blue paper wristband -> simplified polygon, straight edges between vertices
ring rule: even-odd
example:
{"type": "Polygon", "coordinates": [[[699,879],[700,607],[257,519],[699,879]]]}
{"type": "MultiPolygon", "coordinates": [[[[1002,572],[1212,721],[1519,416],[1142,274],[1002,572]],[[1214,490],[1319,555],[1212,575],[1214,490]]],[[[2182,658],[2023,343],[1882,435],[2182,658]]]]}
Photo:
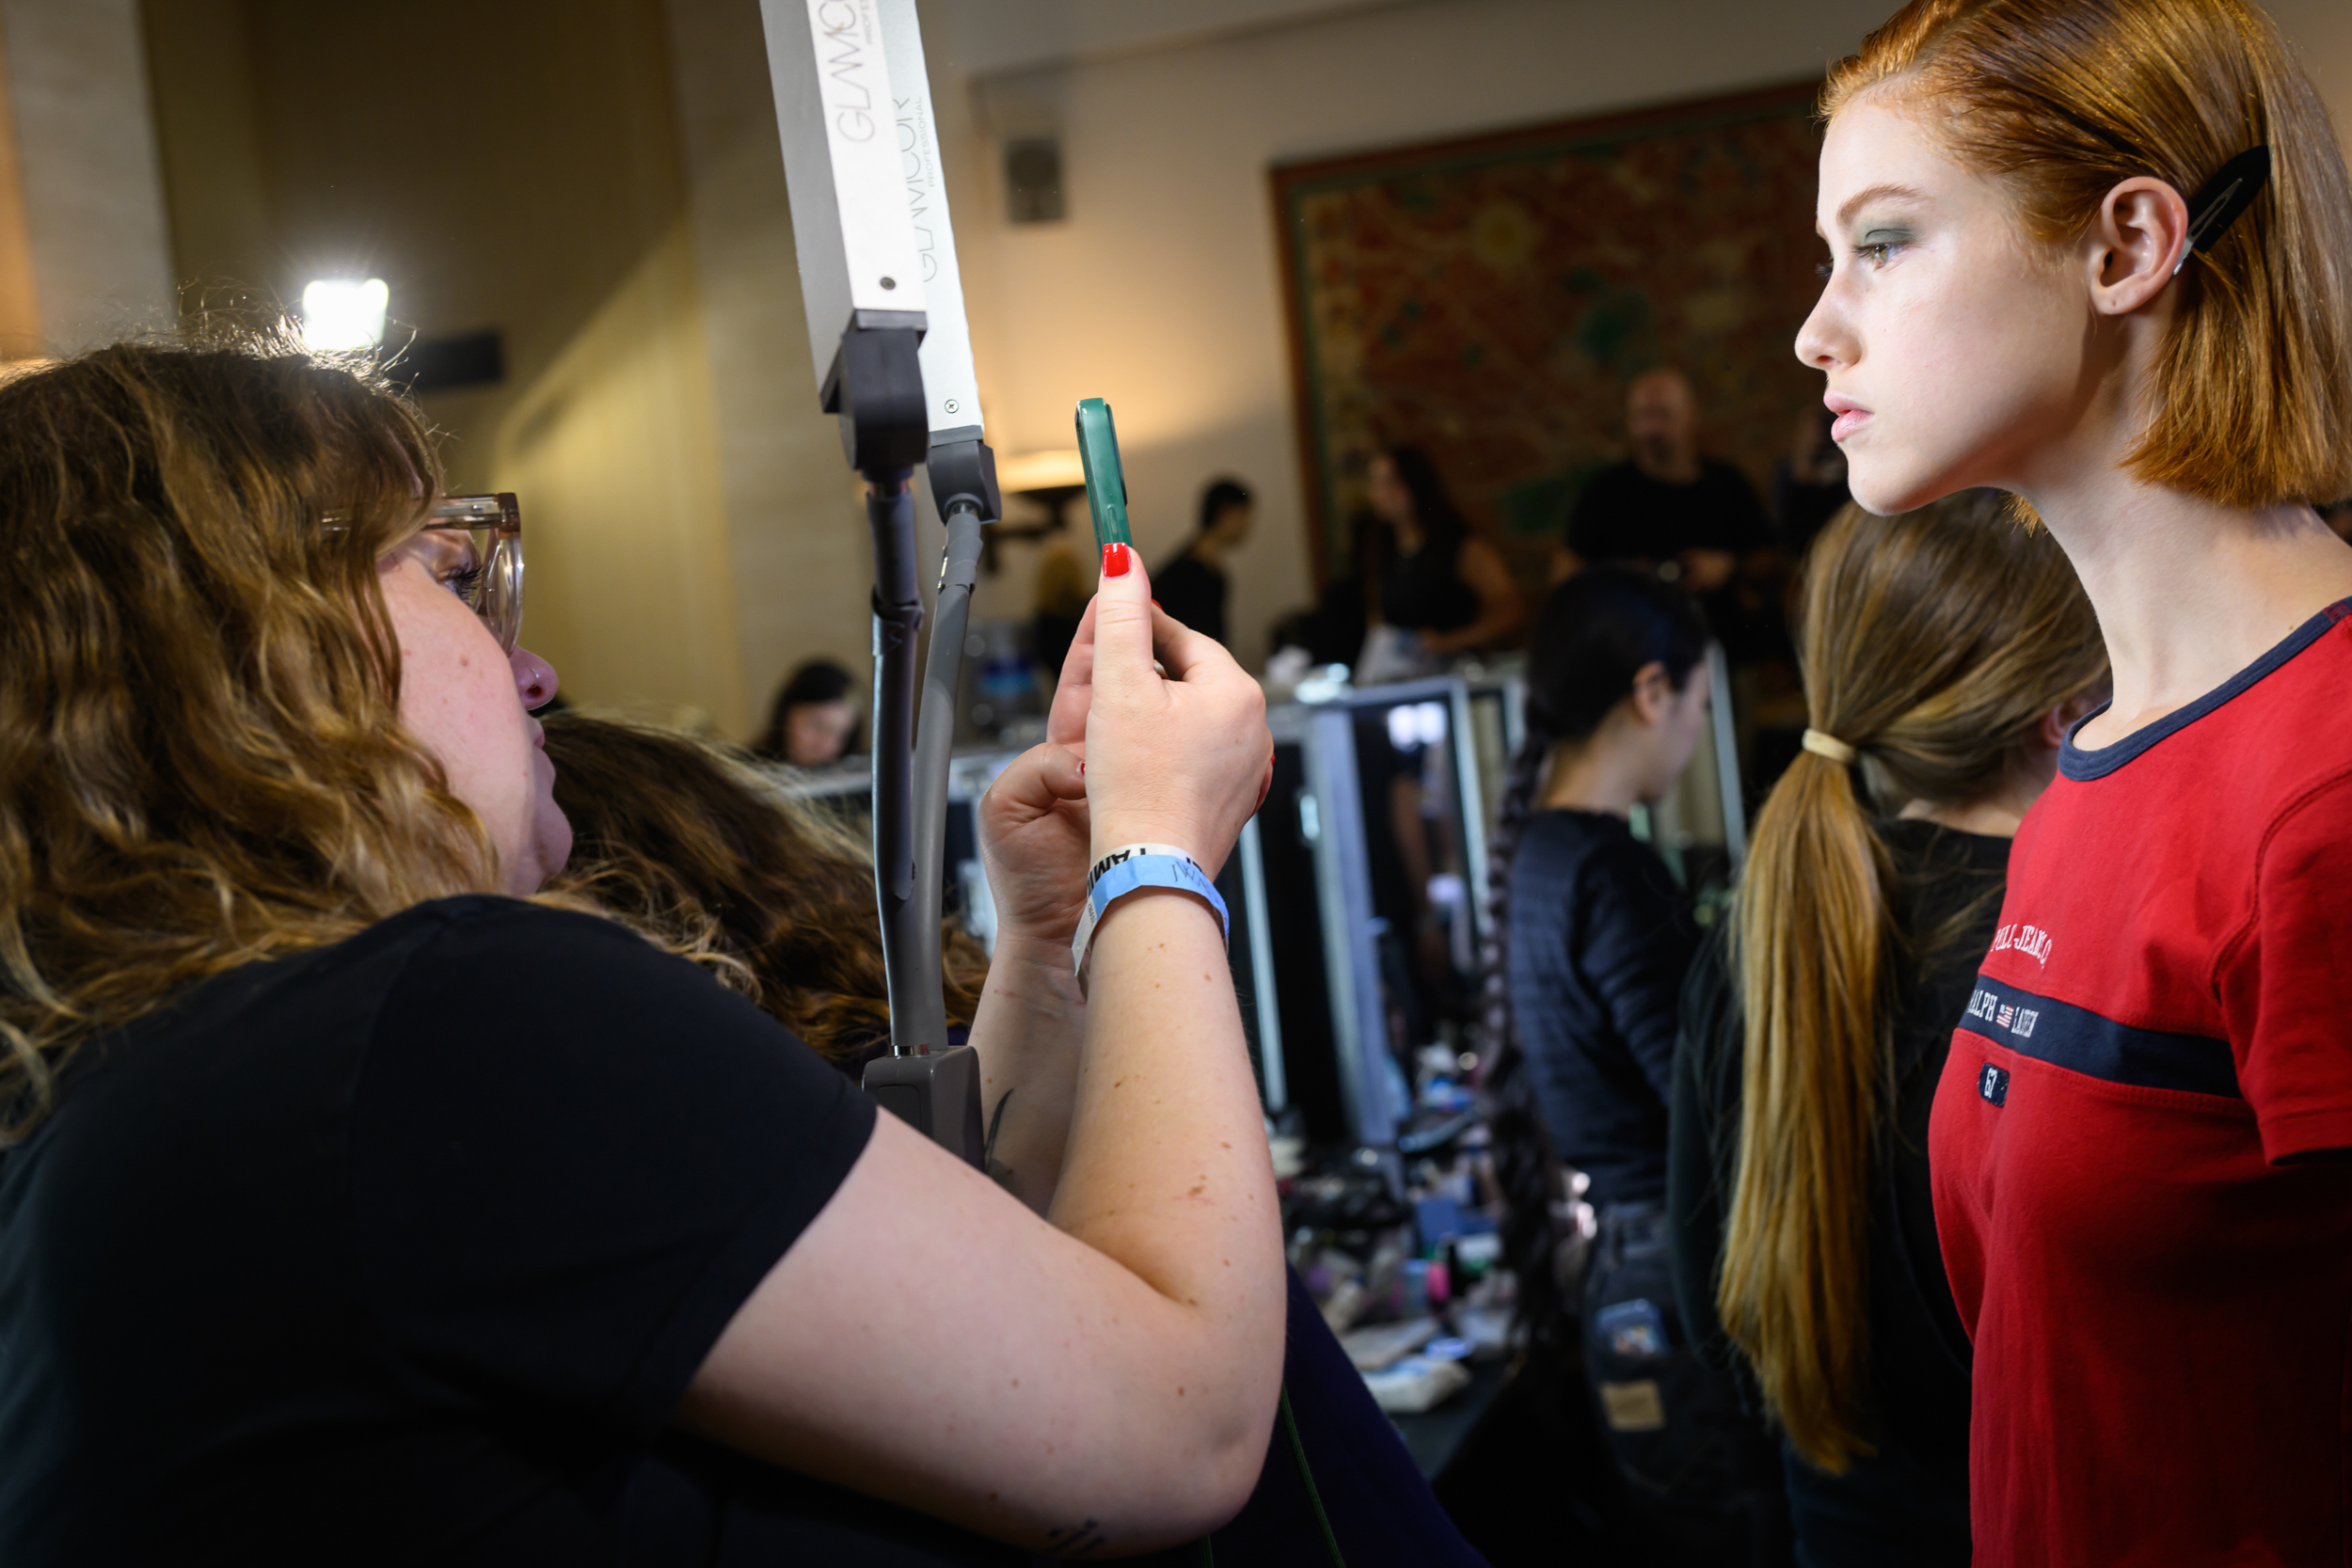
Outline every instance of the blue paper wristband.
{"type": "Polygon", "coordinates": [[[1074,972],[1083,974],[1096,927],[1110,904],[1125,895],[1149,888],[1165,888],[1191,893],[1206,900],[1218,919],[1221,935],[1230,942],[1230,912],[1210,878],[1190,857],[1174,854],[1147,853],[1127,858],[1104,872],[1093,883],[1072,946],[1074,972]]]}

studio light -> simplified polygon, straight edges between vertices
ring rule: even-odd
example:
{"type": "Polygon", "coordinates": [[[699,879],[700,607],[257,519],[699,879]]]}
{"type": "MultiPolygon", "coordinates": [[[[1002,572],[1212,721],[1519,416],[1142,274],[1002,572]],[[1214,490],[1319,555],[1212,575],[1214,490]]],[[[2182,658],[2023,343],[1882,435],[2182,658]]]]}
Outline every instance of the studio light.
{"type": "Polygon", "coordinates": [[[389,303],[389,287],[383,279],[321,279],[309,282],[302,295],[303,330],[306,346],[319,353],[370,348],[381,343],[389,303]]]}

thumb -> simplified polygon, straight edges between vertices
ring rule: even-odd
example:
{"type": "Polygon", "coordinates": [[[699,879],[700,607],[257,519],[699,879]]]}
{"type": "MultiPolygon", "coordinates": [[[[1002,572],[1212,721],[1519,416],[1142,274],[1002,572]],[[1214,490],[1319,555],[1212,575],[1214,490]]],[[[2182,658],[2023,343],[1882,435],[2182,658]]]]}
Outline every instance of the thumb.
{"type": "Polygon", "coordinates": [[[1129,544],[1114,543],[1103,546],[1103,568],[1095,602],[1093,684],[1100,690],[1127,694],[1159,679],[1153,669],[1152,613],[1148,576],[1139,558],[1129,544]]]}

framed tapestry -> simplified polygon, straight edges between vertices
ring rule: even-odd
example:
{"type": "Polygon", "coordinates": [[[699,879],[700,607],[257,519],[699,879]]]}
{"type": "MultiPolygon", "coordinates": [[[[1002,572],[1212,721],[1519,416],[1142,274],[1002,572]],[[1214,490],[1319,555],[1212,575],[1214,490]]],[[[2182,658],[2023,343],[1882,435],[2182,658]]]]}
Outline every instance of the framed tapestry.
{"type": "Polygon", "coordinates": [[[1367,457],[1384,442],[1425,447],[1471,521],[1493,530],[1524,576],[1535,574],[1585,478],[1626,454],[1622,414],[1628,380],[1654,365],[1679,366],[1698,389],[1704,449],[1740,466],[1760,487],[1820,392],[1820,377],[1794,358],[1793,339],[1818,296],[1821,244],[1812,230],[1820,134],[1811,117],[1819,83],[1809,83],[1471,138],[1282,166],[1270,171],[1281,251],[1312,555],[1319,582],[1343,566],[1367,457]]]}

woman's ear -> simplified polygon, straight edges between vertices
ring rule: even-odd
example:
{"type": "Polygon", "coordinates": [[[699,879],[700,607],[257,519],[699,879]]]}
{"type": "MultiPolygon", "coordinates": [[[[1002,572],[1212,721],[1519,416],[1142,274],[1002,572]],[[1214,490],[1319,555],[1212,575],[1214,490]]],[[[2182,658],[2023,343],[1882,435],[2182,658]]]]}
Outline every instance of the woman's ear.
{"type": "Polygon", "coordinates": [[[2135,177],[2119,182],[2106,196],[2090,231],[2087,261],[2092,305],[2103,315],[2126,316],[2156,297],[2179,268],[2186,247],[2189,217],[2184,198],[2172,185],[2152,177],[2135,177]]]}
{"type": "Polygon", "coordinates": [[[1676,694],[1672,681],[1662,661],[1652,660],[1636,670],[1628,700],[1635,719],[1646,725],[1657,725],[1663,722],[1669,712],[1676,694]]]}

